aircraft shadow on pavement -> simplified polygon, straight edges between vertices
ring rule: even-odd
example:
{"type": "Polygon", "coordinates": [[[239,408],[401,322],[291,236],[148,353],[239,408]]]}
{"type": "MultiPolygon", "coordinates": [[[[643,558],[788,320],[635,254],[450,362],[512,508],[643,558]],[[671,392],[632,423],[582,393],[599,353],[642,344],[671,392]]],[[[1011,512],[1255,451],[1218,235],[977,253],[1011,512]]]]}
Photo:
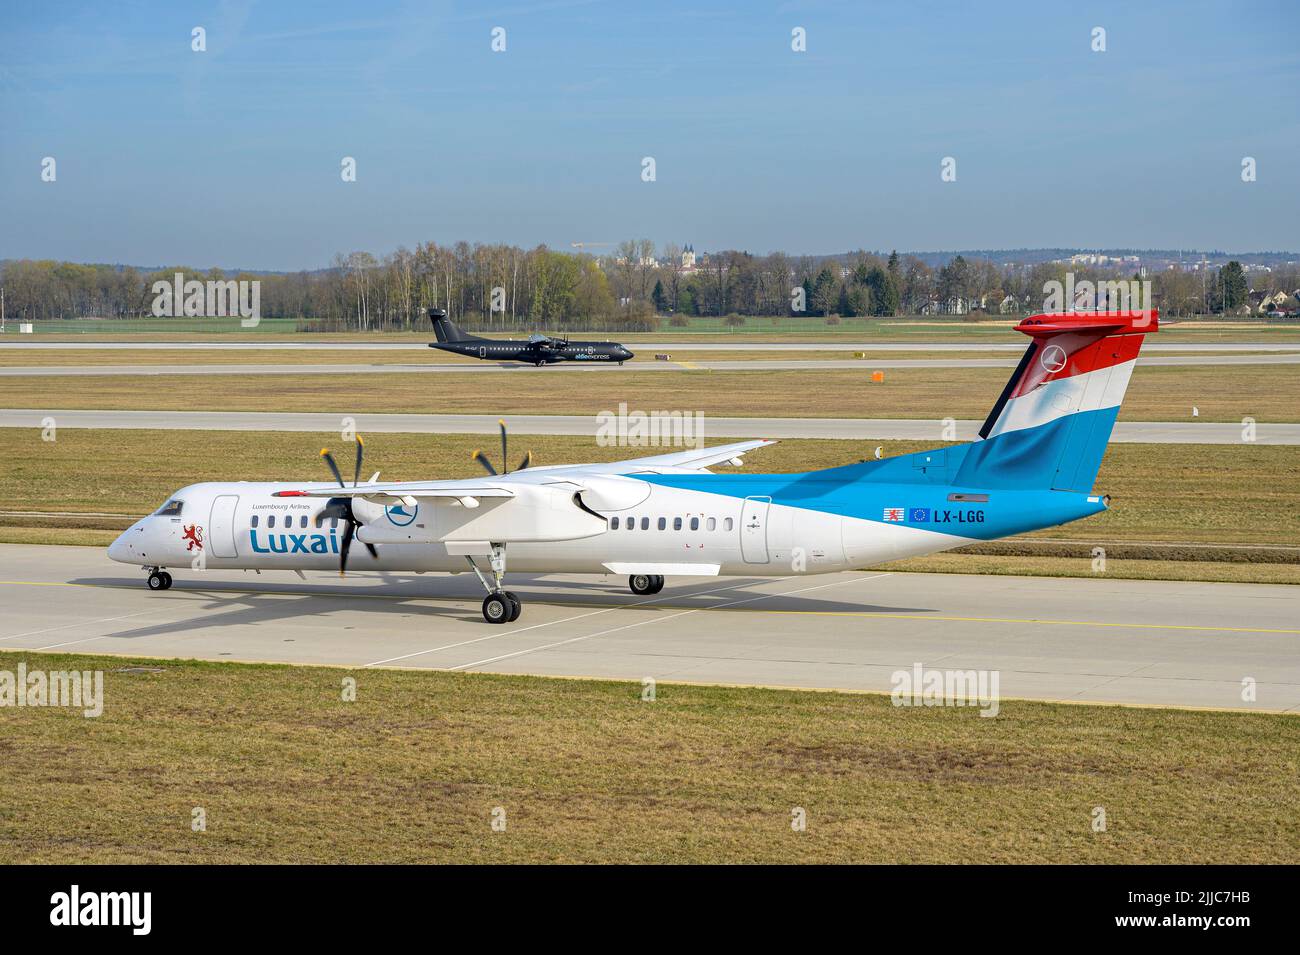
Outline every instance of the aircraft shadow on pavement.
{"type": "MultiPolygon", "coordinates": [[[[297,581],[283,583],[257,582],[177,580],[171,593],[143,595],[160,600],[181,598],[195,615],[183,620],[123,630],[106,636],[126,639],[168,635],[219,627],[237,627],[332,615],[342,610],[364,610],[366,614],[426,618],[430,623],[440,620],[481,621],[477,605],[483,594],[476,581],[456,581],[451,588],[419,592],[407,587],[440,578],[395,573],[384,575],[372,585],[343,587],[297,581]],[[468,606],[438,603],[433,601],[468,602],[468,606]],[[312,598],[285,601],[282,597],[312,598]],[[194,607],[193,598],[204,601],[194,607]]],[[[674,609],[744,609],[813,613],[938,613],[934,608],[893,607],[815,596],[772,594],[748,589],[768,578],[737,578],[720,590],[717,578],[666,590],[650,598],[631,594],[617,585],[595,581],[547,580],[544,575],[520,575],[511,584],[527,606],[530,600],[603,609],[612,606],[651,609],[662,606],[674,609]]],[[[80,578],[69,581],[78,585],[116,589],[144,589],[131,578],[80,578]]]]}

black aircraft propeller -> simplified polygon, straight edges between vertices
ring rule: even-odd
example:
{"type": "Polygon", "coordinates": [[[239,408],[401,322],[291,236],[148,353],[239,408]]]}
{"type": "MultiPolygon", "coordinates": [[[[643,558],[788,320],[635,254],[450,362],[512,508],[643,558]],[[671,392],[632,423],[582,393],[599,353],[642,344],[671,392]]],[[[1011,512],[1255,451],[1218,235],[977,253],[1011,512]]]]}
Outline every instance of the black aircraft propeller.
{"type": "MultiPolygon", "coordinates": [[[[502,474],[509,474],[508,461],[508,445],[507,430],[504,420],[499,420],[502,457],[502,474]]],[[[472,456],[486,471],[490,476],[495,476],[499,473],[481,449],[476,449],[472,456]]],[[[529,449],[515,471],[524,470],[532,464],[532,453],[529,449]]]]}
{"type": "MultiPolygon", "coordinates": [[[[351,544],[359,523],[354,516],[351,497],[331,497],[318,516],[341,519],[345,528],[342,542],[340,546],[340,576],[345,573],[351,544]]],[[[346,489],[347,486],[335,461],[328,448],[323,448],[320,455],[341,487],[346,489]]],[[[362,466],[364,443],[358,434],[355,439],[356,448],[353,489],[358,486],[362,466]]],[[[362,542],[372,557],[377,559],[378,555],[376,548],[368,542],[362,542]]]]}

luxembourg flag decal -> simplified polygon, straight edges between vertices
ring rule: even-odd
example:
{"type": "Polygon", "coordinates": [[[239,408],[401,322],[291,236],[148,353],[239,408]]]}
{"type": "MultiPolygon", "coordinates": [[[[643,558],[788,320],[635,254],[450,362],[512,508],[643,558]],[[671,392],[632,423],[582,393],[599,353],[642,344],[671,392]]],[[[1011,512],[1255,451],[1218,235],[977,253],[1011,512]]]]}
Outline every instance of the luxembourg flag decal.
{"type": "Polygon", "coordinates": [[[886,507],[883,511],[883,520],[887,522],[904,522],[905,509],[902,507],[886,507]]]}

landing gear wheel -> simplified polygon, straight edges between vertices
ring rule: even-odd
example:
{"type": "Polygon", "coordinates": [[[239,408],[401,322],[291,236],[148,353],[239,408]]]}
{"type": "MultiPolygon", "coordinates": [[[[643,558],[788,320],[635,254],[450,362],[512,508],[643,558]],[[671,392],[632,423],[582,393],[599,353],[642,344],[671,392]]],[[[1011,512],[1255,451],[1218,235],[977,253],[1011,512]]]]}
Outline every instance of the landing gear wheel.
{"type": "Polygon", "coordinates": [[[163,578],[163,589],[165,590],[170,589],[173,583],[173,577],[168,571],[162,571],[161,575],[163,578]]]}
{"type": "Polygon", "coordinates": [[[490,624],[503,624],[511,620],[511,614],[516,612],[514,603],[502,592],[495,592],[486,597],[482,606],[483,617],[490,624]]]}
{"type": "Polygon", "coordinates": [[[630,575],[629,580],[629,588],[632,593],[639,595],[651,595],[659,592],[664,587],[664,578],[659,575],[630,575]]]}
{"type": "Polygon", "coordinates": [[[152,571],[148,577],[147,584],[150,590],[156,591],[169,589],[172,583],[172,578],[170,574],[164,571],[152,571]]]}
{"type": "Polygon", "coordinates": [[[515,622],[519,617],[522,610],[522,601],[514,592],[506,591],[502,593],[510,602],[512,609],[508,622],[515,622]]]}

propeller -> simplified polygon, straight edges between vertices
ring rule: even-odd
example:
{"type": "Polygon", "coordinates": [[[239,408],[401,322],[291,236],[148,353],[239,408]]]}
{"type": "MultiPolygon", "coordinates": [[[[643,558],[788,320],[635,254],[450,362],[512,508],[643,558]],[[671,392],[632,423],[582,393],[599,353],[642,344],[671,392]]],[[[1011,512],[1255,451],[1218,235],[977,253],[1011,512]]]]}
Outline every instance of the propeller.
{"type": "MultiPolygon", "coordinates": [[[[336,497],[329,500],[318,516],[336,518],[343,521],[345,529],[340,549],[340,576],[345,573],[350,548],[359,523],[355,518],[351,497],[336,497]]],[[[319,454],[342,489],[347,487],[339,468],[328,448],[323,448],[319,454]]],[[[353,488],[358,487],[364,452],[364,443],[358,434],[355,439],[356,447],[353,488]]],[[[373,559],[379,557],[376,548],[369,542],[362,542],[373,559]]]]}
{"type": "MultiPolygon", "coordinates": [[[[508,443],[507,430],[504,420],[499,420],[501,447],[502,474],[509,474],[508,461],[508,443]]],[[[497,476],[498,472],[490,460],[481,449],[476,449],[471,458],[476,461],[492,476],[497,476]]],[[[532,453],[530,449],[516,468],[516,471],[524,470],[532,464],[532,453]]]]}

